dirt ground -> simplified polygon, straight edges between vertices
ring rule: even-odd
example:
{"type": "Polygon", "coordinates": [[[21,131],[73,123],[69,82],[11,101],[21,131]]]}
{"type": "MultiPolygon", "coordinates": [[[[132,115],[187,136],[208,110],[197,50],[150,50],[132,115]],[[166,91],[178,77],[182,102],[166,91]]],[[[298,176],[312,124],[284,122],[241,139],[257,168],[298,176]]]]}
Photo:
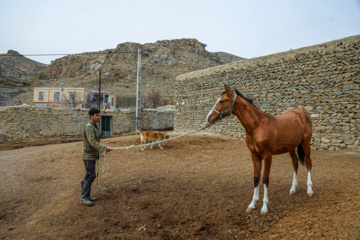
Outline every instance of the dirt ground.
{"type": "MultiPolygon", "coordinates": [[[[166,144],[164,151],[157,147],[143,151],[139,148],[127,150],[115,150],[108,154],[109,171],[99,176],[99,184],[108,190],[100,191],[94,182],[91,194],[100,198],[93,207],[82,206],[79,202],[80,194],[80,183],[85,173],[81,157],[82,141],[59,143],[55,141],[43,146],[33,146],[11,150],[0,151],[0,171],[1,175],[0,194],[0,239],[181,239],[360,239],[360,153],[348,151],[332,151],[312,150],[313,168],[312,174],[314,197],[309,197],[306,193],[306,168],[300,165],[298,179],[298,189],[296,195],[289,195],[293,174],[291,158],[287,154],[274,156],[270,177],[268,215],[260,214],[263,192],[260,187],[260,199],[255,210],[249,214],[245,212],[253,193],[253,171],[251,158],[243,139],[199,134],[176,139],[166,144]]],[[[105,144],[116,147],[140,144],[139,136],[120,136],[102,140],[105,144]]],[[[170,132],[170,138],[177,135],[170,132]]]]}

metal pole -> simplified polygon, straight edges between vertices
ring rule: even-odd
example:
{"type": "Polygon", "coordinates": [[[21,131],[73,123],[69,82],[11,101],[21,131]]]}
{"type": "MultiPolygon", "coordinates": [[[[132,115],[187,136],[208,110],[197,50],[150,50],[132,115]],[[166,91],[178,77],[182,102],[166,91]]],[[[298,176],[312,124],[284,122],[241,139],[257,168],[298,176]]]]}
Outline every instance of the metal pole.
{"type": "Polygon", "coordinates": [[[139,47],[138,52],[137,71],[137,82],[136,101],[136,113],[135,130],[135,134],[137,134],[137,130],[141,130],[141,50],[139,47]]]}
{"type": "Polygon", "coordinates": [[[101,68],[99,71],[99,88],[98,103],[98,109],[100,109],[101,104],[100,103],[101,99],[100,101],[101,97],[101,68]]]}
{"type": "Polygon", "coordinates": [[[61,104],[61,107],[63,107],[63,99],[62,101],[63,97],[63,89],[64,91],[63,83],[61,83],[61,96],[59,96],[61,104]]]}

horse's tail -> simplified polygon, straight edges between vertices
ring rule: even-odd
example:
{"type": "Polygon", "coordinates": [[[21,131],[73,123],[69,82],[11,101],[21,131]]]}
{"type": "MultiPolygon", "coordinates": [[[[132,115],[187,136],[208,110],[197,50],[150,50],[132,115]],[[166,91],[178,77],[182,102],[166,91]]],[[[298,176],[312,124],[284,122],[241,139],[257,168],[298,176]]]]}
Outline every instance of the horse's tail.
{"type": "Polygon", "coordinates": [[[301,144],[302,143],[300,143],[297,148],[298,161],[299,159],[302,165],[306,164],[305,163],[305,153],[303,148],[301,144]]]}

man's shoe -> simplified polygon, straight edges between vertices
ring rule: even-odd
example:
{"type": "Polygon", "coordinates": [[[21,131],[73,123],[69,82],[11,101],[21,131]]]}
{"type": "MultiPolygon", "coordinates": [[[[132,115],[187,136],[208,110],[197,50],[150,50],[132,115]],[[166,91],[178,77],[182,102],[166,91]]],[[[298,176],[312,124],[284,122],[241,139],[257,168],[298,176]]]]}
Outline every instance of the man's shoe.
{"type": "Polygon", "coordinates": [[[90,201],[95,201],[99,199],[96,197],[93,198],[89,195],[91,195],[91,190],[92,182],[86,182],[89,184],[90,188],[89,192],[88,197],[90,201]]]}
{"type": "Polygon", "coordinates": [[[88,206],[93,206],[94,204],[90,201],[89,196],[90,194],[91,184],[90,184],[85,180],[81,182],[82,184],[81,195],[80,202],[85,205],[88,206]]]}

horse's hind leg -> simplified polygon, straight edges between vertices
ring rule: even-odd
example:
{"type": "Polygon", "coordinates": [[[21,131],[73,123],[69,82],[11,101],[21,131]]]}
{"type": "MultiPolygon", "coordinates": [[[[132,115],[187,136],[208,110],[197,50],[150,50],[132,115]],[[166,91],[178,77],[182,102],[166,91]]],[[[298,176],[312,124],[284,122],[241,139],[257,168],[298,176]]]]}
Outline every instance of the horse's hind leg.
{"type": "Polygon", "coordinates": [[[312,196],[314,193],[312,189],[313,184],[312,183],[311,177],[312,161],[310,155],[311,149],[310,145],[310,141],[306,141],[305,143],[303,140],[302,145],[304,150],[305,156],[305,163],[307,170],[307,194],[310,196],[312,196]]]}
{"type": "Polygon", "coordinates": [[[294,150],[289,152],[290,156],[291,157],[294,170],[293,180],[292,182],[292,186],[290,190],[290,195],[294,194],[296,193],[297,183],[297,176],[298,164],[298,160],[295,153],[295,148],[294,150]]]}
{"type": "Polygon", "coordinates": [[[304,138],[302,142],[301,143],[304,153],[305,157],[305,163],[307,170],[307,194],[311,197],[314,193],[312,189],[313,184],[312,183],[311,176],[312,162],[310,154],[311,154],[311,148],[310,144],[311,138],[311,131],[310,134],[304,136],[304,138]]]}
{"type": "Polygon", "coordinates": [[[312,135],[312,124],[310,119],[306,113],[304,113],[303,118],[303,119],[305,130],[304,134],[303,139],[301,142],[305,157],[305,163],[307,170],[307,194],[311,197],[314,193],[312,189],[313,183],[312,185],[311,176],[312,162],[310,154],[311,154],[311,144],[310,146],[312,135]]]}
{"type": "Polygon", "coordinates": [[[257,157],[253,154],[251,154],[253,162],[254,170],[254,192],[252,201],[249,205],[246,211],[246,212],[250,212],[254,210],[255,208],[256,203],[259,199],[259,186],[261,170],[261,166],[262,162],[261,163],[261,158],[257,157]]]}

